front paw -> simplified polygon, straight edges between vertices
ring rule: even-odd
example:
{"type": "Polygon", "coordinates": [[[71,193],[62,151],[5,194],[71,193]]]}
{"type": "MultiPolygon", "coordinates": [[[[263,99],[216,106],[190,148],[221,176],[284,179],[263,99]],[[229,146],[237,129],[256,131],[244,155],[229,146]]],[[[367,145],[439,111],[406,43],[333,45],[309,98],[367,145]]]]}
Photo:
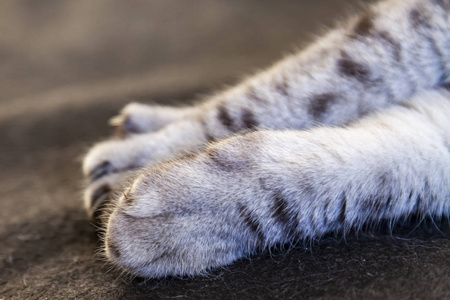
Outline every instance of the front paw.
{"type": "Polygon", "coordinates": [[[106,141],[98,144],[91,149],[85,157],[83,164],[83,171],[88,183],[84,193],[84,206],[90,218],[96,223],[100,223],[100,218],[107,209],[109,205],[114,203],[117,197],[117,194],[121,192],[128,182],[133,176],[137,169],[151,161],[151,157],[144,152],[139,150],[139,142],[130,138],[125,140],[118,140],[120,139],[106,141]]]}
{"type": "Polygon", "coordinates": [[[244,255],[248,251],[244,231],[236,219],[239,214],[237,203],[230,201],[219,203],[214,191],[218,183],[213,180],[201,179],[190,173],[195,171],[186,165],[186,160],[195,160],[195,158],[183,158],[182,168],[178,162],[171,162],[170,171],[159,166],[145,170],[119,200],[116,207],[109,218],[105,239],[105,251],[108,259],[118,266],[135,275],[150,278],[163,277],[173,275],[199,275],[212,268],[225,265],[244,255]]]}
{"type": "Polygon", "coordinates": [[[261,216],[270,215],[271,205],[259,205],[258,201],[266,201],[265,196],[257,189],[258,179],[247,172],[253,167],[251,157],[238,146],[225,144],[210,148],[205,152],[191,155],[141,170],[140,174],[119,200],[108,221],[105,239],[105,253],[110,261],[133,274],[149,278],[171,276],[196,275],[205,273],[209,269],[226,265],[267,245],[269,236],[264,233],[263,224],[274,222],[273,217],[266,220],[261,216]],[[252,201],[255,197],[261,200],[252,201]]]}
{"type": "Polygon", "coordinates": [[[135,103],[130,103],[122,109],[119,115],[110,120],[110,124],[116,127],[116,132],[121,133],[114,138],[96,144],[86,155],[83,162],[83,172],[89,183],[84,194],[85,207],[91,219],[102,213],[109,204],[115,201],[115,195],[122,190],[137,169],[149,164],[166,160],[179,151],[177,142],[185,143],[187,148],[191,145],[190,141],[185,142],[177,136],[184,133],[185,125],[177,126],[175,123],[189,116],[195,110],[191,107],[181,108],[158,106],[152,106],[135,103]],[[176,125],[169,127],[168,133],[162,129],[172,124],[176,125]],[[176,142],[172,142],[171,137],[175,138],[176,142]]]}

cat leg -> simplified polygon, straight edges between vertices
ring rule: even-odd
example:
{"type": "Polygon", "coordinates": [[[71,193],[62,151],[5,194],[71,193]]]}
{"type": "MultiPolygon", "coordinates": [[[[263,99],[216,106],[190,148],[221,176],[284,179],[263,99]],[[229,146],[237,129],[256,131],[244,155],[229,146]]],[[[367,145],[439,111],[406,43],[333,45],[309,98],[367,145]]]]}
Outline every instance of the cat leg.
{"type": "Polygon", "coordinates": [[[210,145],[205,151],[144,169],[119,200],[109,219],[105,238],[106,256],[116,265],[136,275],[147,277],[161,277],[171,275],[198,275],[211,268],[222,266],[267,247],[305,238],[317,238],[332,231],[344,231],[384,220],[396,220],[414,214],[436,216],[449,215],[450,211],[450,131],[450,102],[448,93],[429,92],[418,100],[363,119],[345,128],[318,128],[307,131],[259,131],[229,138],[210,145]]]}
{"type": "MultiPolygon", "coordinates": [[[[304,129],[322,125],[335,125],[342,126],[374,111],[383,109],[410,97],[421,90],[430,89],[448,82],[450,66],[450,25],[447,1],[412,0],[408,1],[385,1],[371,7],[367,13],[352,19],[346,24],[332,31],[305,50],[288,57],[268,70],[246,80],[236,87],[218,94],[202,104],[194,107],[180,119],[174,117],[178,112],[167,112],[170,117],[155,125],[147,120],[148,111],[138,118],[141,107],[128,108],[134,113],[129,115],[130,120],[135,118],[125,131],[142,131],[160,129],[152,133],[133,135],[126,139],[106,141],[95,145],[86,156],[83,165],[84,174],[94,182],[105,176],[161,162],[186,153],[198,151],[210,141],[224,138],[232,134],[255,129],[304,129]],[[164,127],[165,121],[175,120],[164,127]]],[[[126,128],[127,111],[112,123],[126,128]]]]}
{"type": "MultiPolygon", "coordinates": [[[[196,140],[195,147],[212,139],[222,139],[230,134],[256,128],[265,129],[280,129],[287,128],[302,129],[322,125],[343,125],[371,112],[410,98],[416,92],[448,83],[448,75],[450,68],[450,52],[445,50],[450,47],[450,23],[446,1],[411,0],[411,2],[401,1],[384,1],[370,7],[366,13],[333,30],[306,49],[285,59],[266,71],[246,80],[236,87],[212,97],[205,103],[194,108],[180,122],[164,132],[177,138],[183,134],[196,140]]],[[[165,155],[157,155],[140,159],[141,165],[115,166],[113,161],[126,161],[112,156],[127,156],[136,148],[143,148],[146,139],[159,141],[164,149],[170,148],[173,153],[190,151],[191,144],[164,145],[173,142],[172,138],[162,139],[159,132],[144,138],[126,139],[123,143],[115,141],[99,143],[87,156],[83,166],[85,174],[94,178],[99,174],[113,173],[116,169],[139,167],[152,160],[161,161],[165,155]],[[123,149],[122,154],[109,148],[123,149]]],[[[132,106],[128,109],[139,119],[135,125],[155,129],[162,125],[145,125],[138,113],[143,107],[132,106]]],[[[124,117],[112,122],[116,124],[123,124],[124,117]]],[[[178,114],[171,110],[168,115],[178,114]]],[[[127,159],[133,163],[137,159],[127,159]]],[[[127,108],[122,115],[127,115],[127,108]]],[[[167,158],[173,157],[168,153],[167,158]]]]}

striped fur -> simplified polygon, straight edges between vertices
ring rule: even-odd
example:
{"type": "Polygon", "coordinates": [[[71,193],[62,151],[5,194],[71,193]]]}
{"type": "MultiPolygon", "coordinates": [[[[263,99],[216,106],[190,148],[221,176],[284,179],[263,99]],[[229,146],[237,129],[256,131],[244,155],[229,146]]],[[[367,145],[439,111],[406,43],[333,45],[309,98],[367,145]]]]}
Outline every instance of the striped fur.
{"type": "Polygon", "coordinates": [[[387,0],[370,7],[365,12],[330,32],[302,51],[286,58],[271,68],[195,106],[183,108],[149,107],[137,104],[128,105],[111,123],[119,127],[125,138],[106,141],[95,145],[85,157],[83,171],[91,181],[85,192],[85,205],[90,214],[105,206],[102,201],[112,201],[115,205],[106,225],[105,247],[108,258],[117,265],[139,276],[154,277],[201,274],[208,269],[225,265],[264,248],[307,238],[316,238],[333,231],[345,231],[387,219],[393,221],[415,214],[436,217],[450,215],[450,95],[448,91],[450,68],[450,0],[387,0]],[[110,195],[120,190],[128,179],[126,191],[118,200],[110,195]]]}

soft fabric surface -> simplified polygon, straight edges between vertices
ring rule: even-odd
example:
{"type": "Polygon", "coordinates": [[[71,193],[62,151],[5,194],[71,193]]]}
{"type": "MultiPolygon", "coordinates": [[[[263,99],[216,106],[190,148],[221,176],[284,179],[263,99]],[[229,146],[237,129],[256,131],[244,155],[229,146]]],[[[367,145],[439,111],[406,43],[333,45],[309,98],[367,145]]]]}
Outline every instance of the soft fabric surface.
{"type": "Polygon", "coordinates": [[[213,298],[322,298],[345,299],[377,298],[402,299],[432,298],[441,299],[450,297],[450,230],[447,221],[436,225],[432,222],[413,223],[394,229],[392,236],[384,225],[364,234],[351,233],[345,238],[331,236],[319,242],[300,244],[289,251],[273,251],[239,261],[227,268],[215,271],[207,278],[151,280],[131,279],[110,270],[95,253],[100,246],[94,228],[89,222],[82,207],[81,194],[83,183],[80,168],[82,155],[92,143],[107,137],[112,131],[106,125],[108,119],[130,100],[175,104],[197,98],[271,64],[286,54],[310,41],[337,17],[352,9],[351,1],[267,1],[263,0],[103,1],[7,0],[0,2],[0,121],[0,299],[72,299],[213,298]]]}

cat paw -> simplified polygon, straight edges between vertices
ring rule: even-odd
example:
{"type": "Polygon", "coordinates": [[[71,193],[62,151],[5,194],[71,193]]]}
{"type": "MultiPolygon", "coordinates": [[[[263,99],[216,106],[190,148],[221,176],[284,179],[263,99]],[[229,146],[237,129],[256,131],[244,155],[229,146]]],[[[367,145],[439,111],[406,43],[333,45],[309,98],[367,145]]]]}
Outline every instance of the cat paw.
{"type": "Polygon", "coordinates": [[[150,278],[157,278],[169,276],[189,276],[203,274],[210,269],[228,264],[248,253],[248,243],[246,239],[246,230],[239,221],[239,206],[237,202],[219,199],[213,193],[219,183],[217,178],[208,180],[199,178],[195,174],[197,159],[191,157],[172,162],[166,166],[158,166],[141,171],[141,174],[123,194],[109,218],[105,238],[105,254],[112,263],[134,275],[150,278]]]}
{"type": "Polygon", "coordinates": [[[151,159],[151,150],[152,138],[151,134],[143,134],[129,137],[125,139],[114,139],[101,142],[97,144],[88,151],[83,161],[83,172],[86,178],[93,182],[111,174],[118,173],[138,168],[144,165],[147,161],[151,159]]]}
{"type": "MultiPolygon", "coordinates": [[[[135,275],[150,278],[170,276],[187,276],[203,274],[213,268],[226,265],[263,247],[269,242],[263,232],[263,224],[271,224],[272,219],[264,220],[262,216],[272,209],[271,205],[261,205],[251,199],[259,196],[262,202],[267,198],[259,188],[257,176],[252,176],[253,160],[252,156],[256,151],[246,138],[241,137],[210,145],[205,152],[193,154],[140,170],[139,175],[119,199],[108,221],[105,238],[105,254],[113,264],[135,275]]],[[[273,231],[278,230],[277,226],[273,226],[273,231]]]]}
{"type": "Polygon", "coordinates": [[[114,203],[118,193],[120,193],[139,168],[154,163],[156,156],[159,160],[163,160],[164,155],[170,153],[163,153],[159,147],[158,139],[154,137],[155,133],[142,134],[134,135],[124,139],[120,139],[108,140],[97,144],[86,155],[83,162],[83,171],[88,183],[84,193],[84,205],[89,216],[95,223],[100,224],[101,217],[108,209],[109,204],[114,203]]]}
{"type": "Polygon", "coordinates": [[[191,108],[174,108],[144,105],[133,103],[124,108],[119,116],[113,120],[114,125],[121,127],[126,133],[123,137],[106,140],[95,145],[88,152],[83,161],[83,172],[88,181],[88,186],[85,191],[85,206],[90,216],[95,217],[98,213],[105,209],[105,205],[115,199],[114,194],[122,190],[129,177],[139,168],[162,162],[182,154],[187,151],[192,152],[205,142],[201,126],[196,119],[183,119],[191,108]]]}

